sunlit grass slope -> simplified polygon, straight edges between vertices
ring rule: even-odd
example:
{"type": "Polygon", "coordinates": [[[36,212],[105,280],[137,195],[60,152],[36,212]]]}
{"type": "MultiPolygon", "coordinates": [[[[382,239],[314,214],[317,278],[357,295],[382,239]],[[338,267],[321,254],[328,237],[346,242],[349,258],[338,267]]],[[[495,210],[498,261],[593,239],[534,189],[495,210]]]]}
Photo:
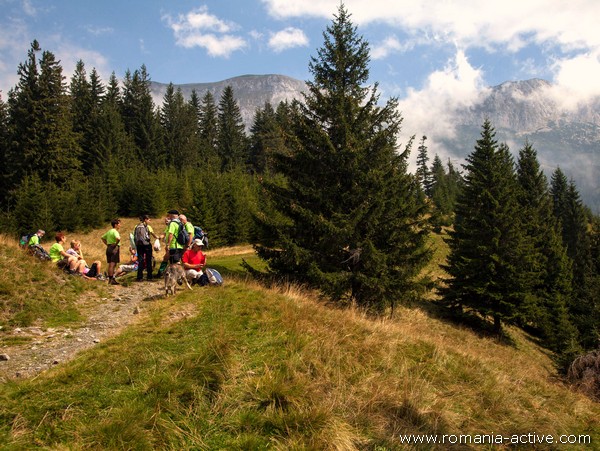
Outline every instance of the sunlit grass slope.
{"type": "Polygon", "coordinates": [[[582,434],[592,435],[592,445],[600,443],[600,406],[569,390],[557,379],[550,359],[521,332],[509,328],[510,346],[424,314],[420,309],[400,309],[394,319],[371,319],[354,310],[336,310],[321,303],[309,294],[293,287],[273,291],[234,277],[242,257],[253,258],[249,248],[239,248],[237,254],[215,249],[208,261],[228,276],[224,287],[207,287],[182,294],[173,302],[193,305],[196,315],[174,322],[158,308],[148,321],[95,348],[69,364],[61,365],[33,380],[0,386],[0,442],[5,449],[23,449],[33,446],[61,449],[406,449],[400,438],[402,434],[582,434]]]}
{"type": "MultiPolygon", "coordinates": [[[[79,321],[81,317],[76,305],[76,300],[87,291],[103,294],[104,285],[69,276],[57,269],[55,265],[49,262],[43,262],[27,254],[20,248],[15,240],[4,236],[0,236],[0,319],[1,333],[15,327],[35,325],[52,326],[63,325],[79,321]]],[[[3,344],[3,336],[0,332],[0,344],[3,344]]],[[[44,248],[49,249],[48,245],[44,242],[44,248]]]]}

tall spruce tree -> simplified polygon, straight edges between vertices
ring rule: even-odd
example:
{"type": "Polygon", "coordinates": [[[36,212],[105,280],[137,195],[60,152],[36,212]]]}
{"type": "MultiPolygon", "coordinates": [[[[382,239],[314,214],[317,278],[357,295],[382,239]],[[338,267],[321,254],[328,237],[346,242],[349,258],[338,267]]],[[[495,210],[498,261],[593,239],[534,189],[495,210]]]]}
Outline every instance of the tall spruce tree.
{"type": "Polygon", "coordinates": [[[600,338],[600,303],[598,299],[598,293],[595,289],[594,279],[598,276],[594,271],[591,237],[589,231],[590,224],[578,191],[573,181],[570,181],[567,193],[567,210],[562,219],[563,237],[567,251],[573,262],[573,283],[574,291],[571,303],[571,310],[575,324],[579,330],[582,344],[585,349],[594,349],[598,347],[600,338]]]}
{"type": "Polygon", "coordinates": [[[531,278],[529,284],[529,309],[526,320],[539,328],[543,340],[546,346],[557,353],[557,361],[562,368],[573,360],[579,349],[577,342],[577,331],[571,322],[568,307],[572,289],[572,277],[571,264],[563,245],[557,219],[554,217],[552,199],[549,192],[547,180],[539,164],[536,150],[527,142],[519,154],[517,169],[517,176],[520,187],[518,199],[522,210],[522,229],[525,234],[531,257],[527,260],[531,263],[529,274],[531,278]]]}
{"type": "Polygon", "coordinates": [[[450,232],[448,264],[444,266],[450,276],[447,287],[443,288],[444,301],[449,305],[469,308],[493,320],[495,333],[500,333],[504,322],[517,322],[522,316],[527,268],[523,261],[528,258],[524,251],[524,237],[521,232],[519,206],[517,202],[517,184],[512,157],[505,145],[498,145],[492,125],[487,119],[482,126],[481,138],[477,141],[474,151],[467,158],[465,183],[456,207],[455,230],[450,232]]]}
{"type": "Polygon", "coordinates": [[[221,159],[221,171],[228,171],[245,166],[248,155],[248,140],[246,136],[240,109],[231,86],[226,86],[221,95],[218,114],[218,131],[217,150],[221,159]]]}
{"type": "Polygon", "coordinates": [[[26,61],[19,64],[18,69],[19,80],[16,86],[9,91],[8,103],[9,107],[9,125],[11,132],[10,145],[8,149],[8,158],[4,161],[11,161],[11,165],[5,165],[7,185],[11,189],[18,185],[24,178],[29,166],[39,153],[41,137],[39,135],[42,129],[38,126],[41,94],[39,84],[39,78],[38,55],[42,52],[38,41],[34,39],[28,52],[26,61]]]}
{"type": "Polygon", "coordinates": [[[431,197],[431,188],[432,182],[431,177],[431,173],[428,166],[429,157],[428,156],[428,150],[426,144],[427,136],[422,136],[418,149],[417,159],[416,163],[417,163],[416,177],[424,193],[429,197],[431,197]]]}
{"type": "Polygon", "coordinates": [[[430,256],[424,244],[428,231],[422,216],[424,205],[418,202],[413,177],[406,173],[406,153],[397,154],[397,137],[401,122],[396,99],[389,100],[382,108],[378,106],[377,84],[367,86],[369,55],[368,43],[358,34],[345,7],[341,5],[332,23],[324,33],[324,45],[311,60],[309,68],[315,79],[307,83],[309,88],[304,106],[296,103],[288,141],[290,154],[277,154],[275,168],[284,178],[263,184],[274,209],[258,216],[262,232],[258,252],[275,274],[310,284],[321,289],[336,301],[353,302],[361,306],[381,311],[414,294],[417,287],[417,275],[430,256]]]}
{"type": "MultiPolygon", "coordinates": [[[[9,130],[9,125],[8,106],[2,99],[0,94],[0,160],[7,162],[9,157],[9,139],[10,135],[9,130]]],[[[4,210],[8,205],[8,196],[11,185],[9,165],[3,164],[0,168],[0,209],[4,210]]]]}
{"type": "Polygon", "coordinates": [[[72,128],[70,105],[62,72],[62,68],[52,52],[42,50],[38,42],[34,41],[28,53],[28,62],[19,65],[19,81],[15,89],[11,91],[9,100],[10,110],[10,124],[13,135],[12,144],[10,148],[11,162],[15,165],[12,174],[12,185],[16,186],[28,174],[37,174],[43,183],[47,181],[60,185],[78,173],[80,148],[72,128]],[[39,63],[36,56],[41,52],[39,63]]]}
{"type": "Polygon", "coordinates": [[[590,230],[590,221],[587,213],[574,182],[569,182],[565,174],[558,167],[551,176],[551,192],[553,203],[553,211],[560,224],[562,240],[573,266],[573,292],[568,306],[572,321],[578,331],[581,345],[585,350],[596,349],[600,337],[600,312],[598,274],[595,268],[593,254],[593,234],[590,230]]]}
{"type": "Polygon", "coordinates": [[[126,131],[133,139],[136,145],[138,157],[145,167],[150,168],[163,167],[166,163],[165,153],[161,151],[160,146],[159,122],[155,113],[155,108],[150,91],[150,78],[145,66],[143,65],[132,74],[128,70],[125,75],[122,105],[122,115],[126,131]]]}
{"type": "Polygon", "coordinates": [[[278,122],[277,116],[275,111],[270,103],[266,103],[263,108],[257,109],[251,129],[249,164],[253,172],[260,174],[268,173],[272,172],[272,155],[282,150],[284,146],[284,134],[278,122]]]}
{"type": "Polygon", "coordinates": [[[210,91],[207,91],[201,100],[199,125],[200,129],[200,158],[201,162],[205,167],[220,170],[220,163],[217,152],[218,132],[218,111],[214,97],[210,91]]]}
{"type": "Polygon", "coordinates": [[[191,168],[197,166],[197,149],[195,148],[197,128],[197,124],[195,123],[196,113],[189,104],[186,103],[180,88],[174,89],[174,85],[170,83],[163,98],[163,103],[160,109],[160,121],[162,128],[162,132],[163,140],[167,162],[167,166],[173,167],[180,173],[186,168],[191,168]]]}
{"type": "Polygon", "coordinates": [[[93,98],[92,93],[91,84],[87,78],[84,62],[80,60],[76,64],[75,72],[71,78],[71,82],[69,88],[70,93],[73,129],[77,134],[79,144],[82,149],[81,158],[82,169],[86,175],[90,174],[94,167],[94,163],[96,159],[93,150],[94,144],[96,140],[96,131],[94,127],[98,115],[99,97],[93,98]]]}

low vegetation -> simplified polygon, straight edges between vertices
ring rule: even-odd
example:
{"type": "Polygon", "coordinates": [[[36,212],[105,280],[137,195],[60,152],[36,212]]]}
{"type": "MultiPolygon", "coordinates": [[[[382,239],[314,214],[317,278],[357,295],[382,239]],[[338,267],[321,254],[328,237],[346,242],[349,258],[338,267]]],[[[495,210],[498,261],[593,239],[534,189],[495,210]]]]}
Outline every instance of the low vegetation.
{"type": "MultiPolygon", "coordinates": [[[[210,264],[228,275],[225,287],[197,289],[178,295],[177,302],[193,302],[197,315],[172,323],[158,305],[150,319],[131,328],[120,335],[32,380],[9,382],[0,387],[0,441],[5,449],[21,449],[33,446],[76,449],[266,449],[399,449],[404,434],[553,434],[590,435],[593,444],[600,440],[600,405],[566,387],[557,376],[551,359],[522,331],[509,327],[504,341],[478,334],[463,326],[451,324],[420,308],[397,308],[394,318],[372,318],[355,309],[337,309],[323,303],[315,294],[292,285],[268,289],[244,279],[240,265],[242,258],[256,264],[257,260],[250,246],[210,251],[210,264]]],[[[52,273],[47,264],[19,260],[17,246],[6,239],[0,270],[13,265],[18,273],[31,263],[47,276],[52,273]]],[[[61,284],[75,292],[81,281],[58,274],[30,286],[61,284]]]]}

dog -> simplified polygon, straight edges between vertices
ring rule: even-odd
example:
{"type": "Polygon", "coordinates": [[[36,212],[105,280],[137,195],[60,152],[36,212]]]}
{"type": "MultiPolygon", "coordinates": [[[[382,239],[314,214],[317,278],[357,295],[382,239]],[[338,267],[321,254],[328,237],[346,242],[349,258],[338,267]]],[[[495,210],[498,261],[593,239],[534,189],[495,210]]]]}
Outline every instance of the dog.
{"type": "Polygon", "coordinates": [[[179,264],[169,264],[167,268],[164,273],[165,289],[165,296],[168,296],[169,294],[176,295],[177,285],[186,284],[188,289],[192,290],[192,288],[187,280],[183,267],[179,264]]]}

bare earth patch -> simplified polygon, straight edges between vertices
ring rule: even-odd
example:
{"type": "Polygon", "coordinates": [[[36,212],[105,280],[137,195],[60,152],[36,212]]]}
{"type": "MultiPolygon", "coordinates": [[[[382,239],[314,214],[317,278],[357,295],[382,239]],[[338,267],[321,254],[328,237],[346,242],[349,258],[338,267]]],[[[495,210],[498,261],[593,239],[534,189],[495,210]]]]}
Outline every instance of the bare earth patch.
{"type": "Polygon", "coordinates": [[[74,359],[78,353],[112,337],[117,335],[127,327],[147,317],[148,313],[157,307],[158,303],[165,303],[169,306],[168,321],[173,322],[193,314],[193,308],[189,303],[171,302],[174,298],[164,299],[164,286],[161,280],[151,282],[133,283],[129,286],[108,286],[109,296],[102,298],[92,296],[88,293],[79,300],[79,307],[85,318],[84,322],[76,326],[51,328],[33,327],[16,328],[3,337],[8,344],[0,348],[0,383],[8,380],[33,377],[52,367],[74,359]]]}

